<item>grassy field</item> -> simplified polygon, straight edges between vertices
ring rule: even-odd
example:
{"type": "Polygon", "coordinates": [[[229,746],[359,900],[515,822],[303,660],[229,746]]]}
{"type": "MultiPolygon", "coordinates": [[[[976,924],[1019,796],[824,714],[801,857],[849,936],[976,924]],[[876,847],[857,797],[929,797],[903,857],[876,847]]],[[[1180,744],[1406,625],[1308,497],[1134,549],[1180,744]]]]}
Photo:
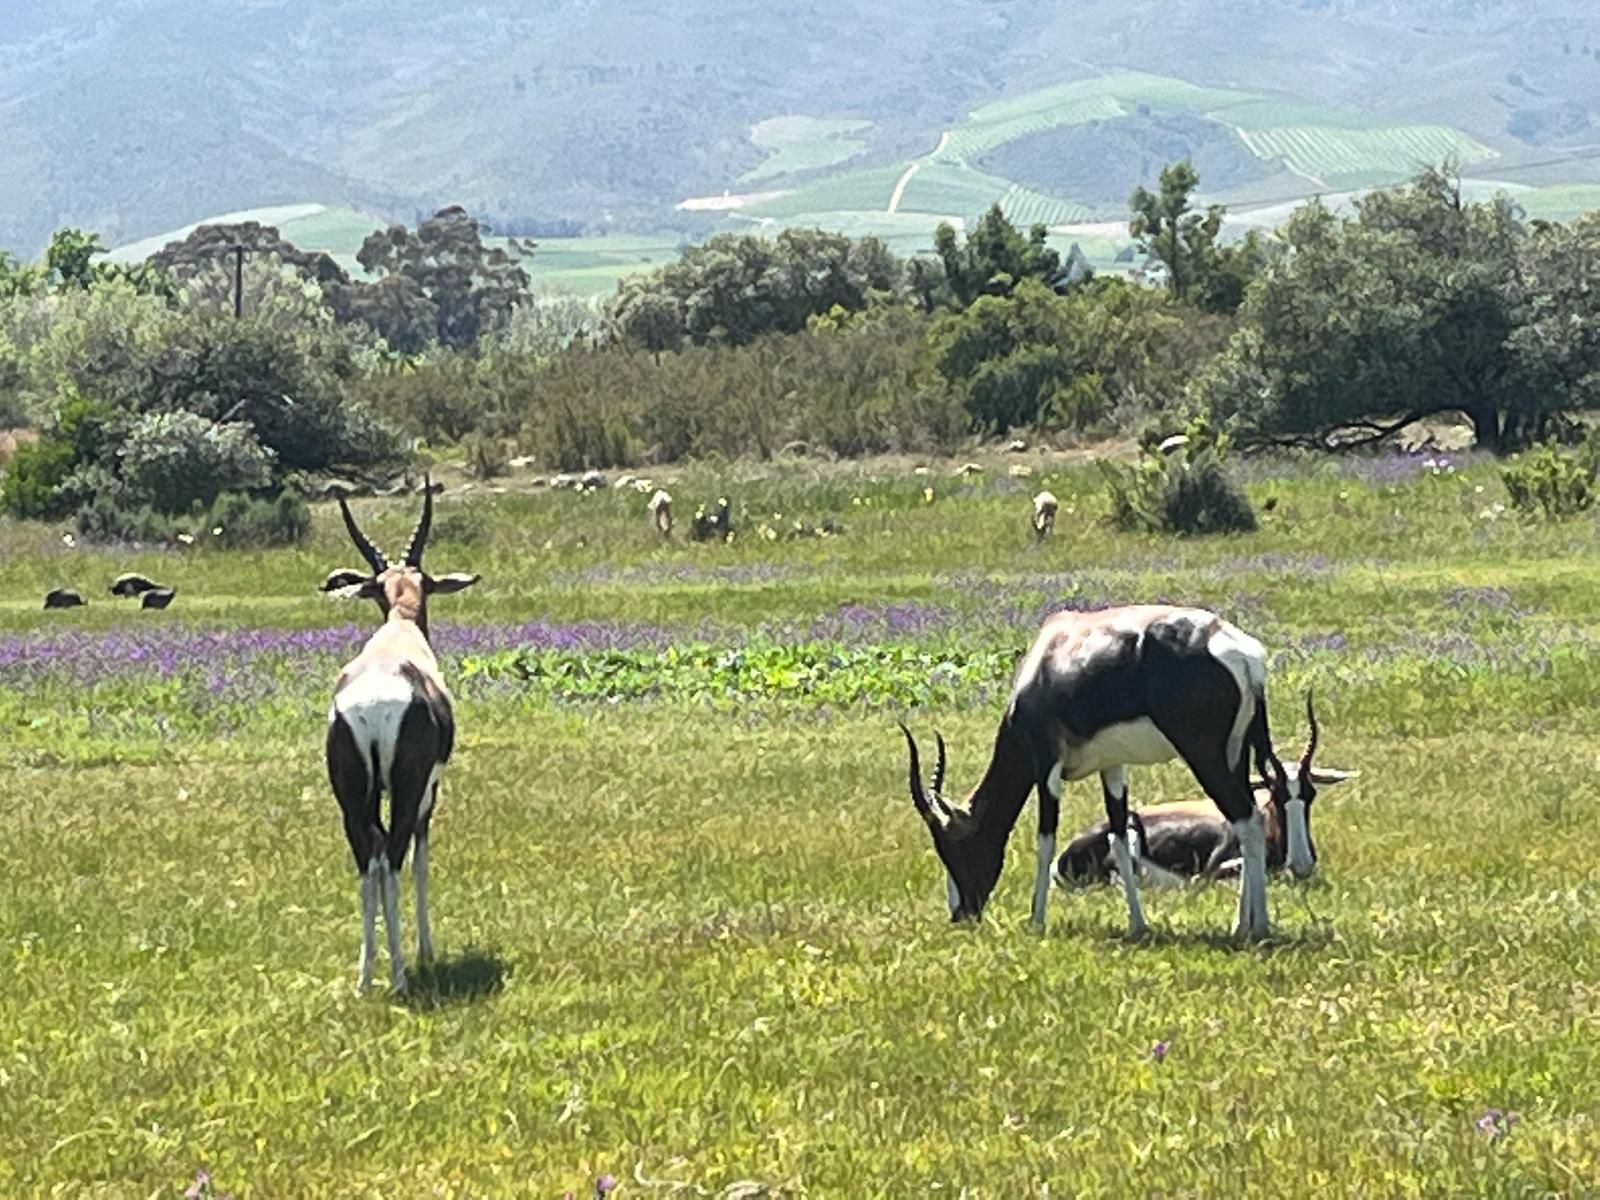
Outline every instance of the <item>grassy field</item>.
{"type": "MultiPolygon", "coordinates": [[[[202,1167],[233,1196],[585,1196],[603,1173],[621,1180],[616,1195],[1003,1196],[1243,1195],[1454,1196],[1591,1195],[1600,1180],[1600,813],[1596,806],[1597,529],[1594,518],[1530,528],[1495,508],[1505,497],[1492,464],[1248,462],[1251,496],[1277,499],[1256,535],[1188,542],[1111,532],[1094,468],[1029,457],[1034,477],[955,479],[948,463],[667,472],[681,507],[728,492],[741,533],[731,545],[658,544],[637,493],[448,492],[440,502],[431,569],[481,571],[483,583],[434,606],[434,637],[456,692],[461,735],[434,827],[433,924],[443,959],[407,999],[353,996],[358,892],[320,756],[333,674],[375,623],[375,610],[317,595],[322,574],[355,558],[329,510],[304,549],[263,553],[68,550],[54,528],[0,525],[0,718],[14,775],[0,898],[0,1195],[178,1196],[202,1167]],[[1151,600],[1207,604],[1263,638],[1271,653],[1273,728],[1297,748],[1301,692],[1316,685],[1326,763],[1363,772],[1317,803],[1318,877],[1270,885],[1277,938],[1256,949],[1229,946],[1231,887],[1151,895],[1152,940],[1125,943],[1123,904],[1109,889],[1055,896],[1045,935],[1027,930],[1031,805],[984,923],[952,929],[934,854],[907,800],[896,715],[950,740],[952,791],[977,782],[1017,653],[1049,607],[1151,600]],[[141,613],[102,594],[111,575],[133,567],[180,587],[169,611],[141,613]],[[1027,497],[1043,482],[1063,500],[1056,536],[1036,547],[1026,532],[1027,497]],[[36,598],[57,582],[84,588],[89,608],[45,614],[36,598]],[[839,537],[789,540],[778,531],[831,516],[845,524],[839,537]]],[[[401,544],[414,514],[406,503],[373,500],[357,511],[381,543],[401,544]]],[[[1182,768],[1136,770],[1138,801],[1195,794],[1182,768]]],[[[1097,816],[1097,787],[1068,789],[1063,832],[1097,816]]]]}
{"type": "Polygon", "coordinates": [[[764,119],[752,128],[750,140],[770,154],[766,161],[739,177],[739,183],[747,185],[788,173],[820,169],[847,160],[863,150],[867,145],[859,135],[871,128],[871,121],[827,119],[796,115],[764,119]]]}
{"type": "Polygon", "coordinates": [[[1263,158],[1281,158],[1297,171],[1322,180],[1334,188],[1358,187],[1404,179],[1426,166],[1439,164],[1453,157],[1464,165],[1495,156],[1492,150],[1459,131],[1439,124],[1351,130],[1334,126],[1283,126],[1240,133],[1253,153],[1263,158]]]}

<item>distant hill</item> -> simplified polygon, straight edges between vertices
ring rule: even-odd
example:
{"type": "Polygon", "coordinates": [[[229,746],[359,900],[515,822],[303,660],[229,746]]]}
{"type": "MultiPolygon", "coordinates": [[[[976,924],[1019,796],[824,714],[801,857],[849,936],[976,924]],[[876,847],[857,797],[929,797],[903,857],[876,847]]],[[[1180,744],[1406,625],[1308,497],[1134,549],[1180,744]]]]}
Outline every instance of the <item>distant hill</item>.
{"type": "Polygon", "coordinates": [[[1480,180],[1563,189],[1552,205],[1586,204],[1600,177],[1600,14],[1590,0],[951,0],[937,5],[889,0],[866,6],[839,0],[527,0],[492,5],[441,0],[7,0],[0,24],[0,246],[33,255],[60,224],[87,226],[118,245],[229,211],[308,203],[405,220],[454,202],[507,227],[574,220],[588,233],[702,233],[711,227],[802,221],[921,239],[936,218],[967,219],[997,199],[1017,218],[1066,226],[1121,217],[1127,193],[1168,158],[1193,153],[1212,196],[1242,208],[1389,182],[1448,152],[1480,180]]]}

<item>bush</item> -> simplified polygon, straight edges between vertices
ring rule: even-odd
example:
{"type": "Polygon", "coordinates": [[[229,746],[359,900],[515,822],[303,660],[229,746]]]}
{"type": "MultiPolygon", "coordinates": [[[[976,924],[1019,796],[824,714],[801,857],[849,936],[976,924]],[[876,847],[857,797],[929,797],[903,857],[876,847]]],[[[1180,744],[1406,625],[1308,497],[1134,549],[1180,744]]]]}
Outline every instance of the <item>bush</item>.
{"type": "Polygon", "coordinates": [[[113,448],[121,436],[122,423],[117,413],[106,405],[74,395],[60,408],[47,431],[36,441],[18,447],[0,484],[0,510],[20,519],[55,519],[70,513],[81,491],[68,485],[113,448]]]}
{"type": "Polygon", "coordinates": [[[1136,467],[1122,467],[1102,460],[1100,466],[1106,477],[1111,503],[1111,519],[1119,528],[1188,535],[1251,531],[1257,528],[1256,516],[1242,488],[1231,479],[1224,464],[1225,447],[1192,439],[1190,446],[1170,455],[1144,453],[1136,467]]]}
{"type": "Polygon", "coordinates": [[[249,426],[239,423],[219,424],[188,411],[146,414],[135,421],[118,455],[122,485],[122,505],[147,505],[161,512],[172,514],[187,512],[195,505],[210,506],[222,492],[264,488],[271,481],[273,457],[254,437],[249,426]]]}
{"type": "Polygon", "coordinates": [[[1596,480],[1600,470],[1600,443],[1593,434],[1573,452],[1563,452],[1553,440],[1521,455],[1500,472],[1513,507],[1526,516],[1550,519],[1564,519],[1586,511],[1594,505],[1597,498],[1596,480]]]}
{"type": "Polygon", "coordinates": [[[509,456],[504,446],[497,438],[481,433],[473,433],[462,439],[461,446],[467,467],[476,479],[485,481],[505,474],[509,467],[509,456]]]}
{"type": "Polygon", "coordinates": [[[170,543],[190,539],[191,544],[236,549],[247,549],[300,544],[311,533],[311,511],[303,499],[287,490],[267,498],[234,492],[220,494],[209,508],[197,507],[185,515],[175,515],[157,510],[149,505],[118,506],[110,490],[99,491],[77,511],[76,530],[85,541],[170,543]]]}

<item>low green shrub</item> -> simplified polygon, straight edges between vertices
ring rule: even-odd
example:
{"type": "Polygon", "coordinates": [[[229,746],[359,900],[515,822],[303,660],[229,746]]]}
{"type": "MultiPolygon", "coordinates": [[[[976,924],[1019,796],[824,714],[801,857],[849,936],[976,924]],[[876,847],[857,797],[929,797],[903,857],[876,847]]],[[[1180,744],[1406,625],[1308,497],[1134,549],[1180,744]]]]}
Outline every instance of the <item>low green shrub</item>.
{"type": "Polygon", "coordinates": [[[1564,450],[1554,441],[1547,442],[1517,457],[1500,472],[1513,508],[1527,516],[1553,520],[1568,518],[1589,510],[1600,496],[1595,483],[1600,472],[1600,442],[1592,435],[1573,450],[1564,450]]]}

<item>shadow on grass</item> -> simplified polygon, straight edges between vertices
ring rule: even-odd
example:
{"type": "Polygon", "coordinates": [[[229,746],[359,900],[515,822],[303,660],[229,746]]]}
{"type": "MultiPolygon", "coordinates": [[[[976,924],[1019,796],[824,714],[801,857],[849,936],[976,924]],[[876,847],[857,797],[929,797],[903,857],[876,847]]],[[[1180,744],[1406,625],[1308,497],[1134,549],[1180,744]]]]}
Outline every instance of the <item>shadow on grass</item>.
{"type": "Polygon", "coordinates": [[[478,1002],[492,997],[503,989],[507,971],[506,964],[498,955],[475,948],[469,948],[458,954],[445,956],[426,966],[414,969],[409,989],[402,1002],[412,1009],[432,1009],[478,1002]]]}
{"type": "Polygon", "coordinates": [[[1231,926],[1201,930],[1164,928],[1153,917],[1149,933],[1142,939],[1129,938],[1124,926],[1108,927],[1105,922],[1086,917],[1051,922],[1050,936],[1115,942],[1138,948],[1189,947],[1232,953],[1247,952],[1263,955],[1312,953],[1323,950],[1340,940],[1332,923],[1319,920],[1294,928],[1278,924],[1269,938],[1257,943],[1234,938],[1231,926]]]}

